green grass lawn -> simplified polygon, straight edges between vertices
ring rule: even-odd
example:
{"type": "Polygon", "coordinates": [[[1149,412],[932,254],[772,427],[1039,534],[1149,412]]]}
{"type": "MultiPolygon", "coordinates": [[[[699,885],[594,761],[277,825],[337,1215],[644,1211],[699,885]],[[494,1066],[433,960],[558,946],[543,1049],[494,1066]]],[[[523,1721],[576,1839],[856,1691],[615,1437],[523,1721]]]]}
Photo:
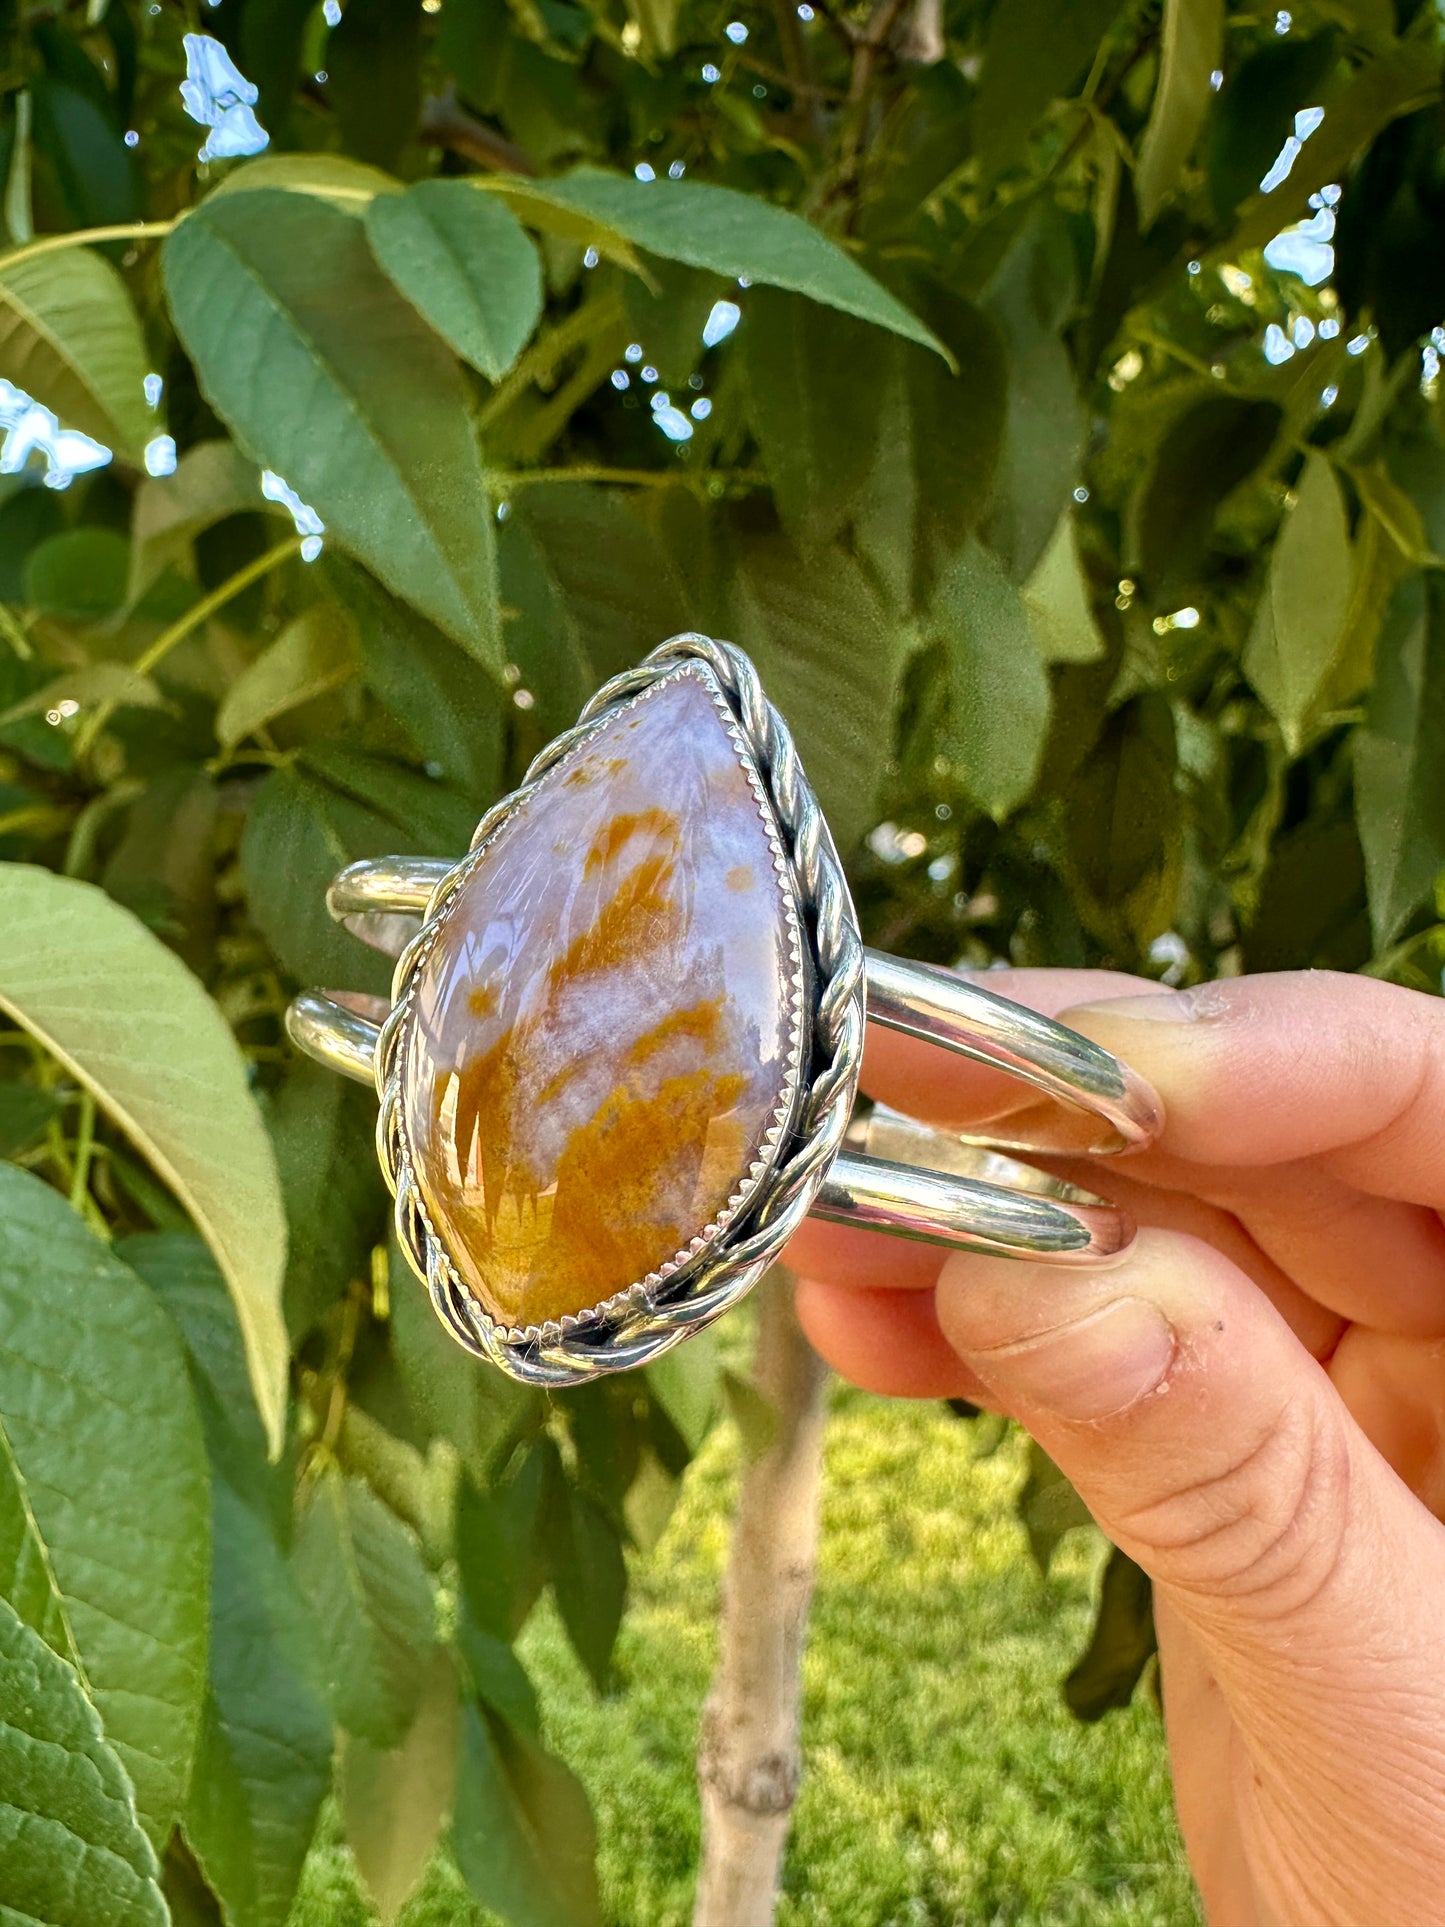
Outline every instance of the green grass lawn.
{"type": "MultiPolygon", "coordinates": [[[[1071,1533],[1045,1582],[1031,1565],[1011,1501],[1024,1470],[1022,1440],[1011,1436],[993,1456],[973,1457],[973,1430],[938,1407],[891,1404],[839,1389],[828,1439],[820,1567],[806,1667],[805,1769],[784,1876],[782,1927],[1032,1927],[1192,1927],[1200,1918],[1172,1815],[1161,1724],[1150,1694],[1091,1728],[1076,1724],[1062,1705],[1057,1684],[1084,1644],[1101,1554],[1096,1534],[1071,1533]]],[[[737,1439],[722,1427],[691,1472],[684,1501],[657,1548],[633,1567],[633,1599],[619,1649],[620,1692],[602,1702],[591,1692],[548,1607],[525,1633],[525,1656],[541,1691],[549,1738],[587,1782],[599,1817],[602,1882],[611,1927],[687,1927],[699,1841],[693,1767],[697,1719],[713,1663],[718,1595],[737,1476],[737,1439]]],[[[292,1927],[364,1927],[369,1917],[334,1829],[312,1855],[292,1927]]],[[[403,1927],[481,1927],[485,1920],[440,1859],[403,1917],[403,1927]]]]}

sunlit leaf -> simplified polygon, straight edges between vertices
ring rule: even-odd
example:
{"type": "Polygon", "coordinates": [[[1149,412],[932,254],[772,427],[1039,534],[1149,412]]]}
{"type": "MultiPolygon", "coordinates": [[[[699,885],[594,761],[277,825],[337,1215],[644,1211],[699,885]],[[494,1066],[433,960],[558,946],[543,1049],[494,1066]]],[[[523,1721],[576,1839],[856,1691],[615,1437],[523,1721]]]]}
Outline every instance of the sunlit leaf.
{"type": "Polygon", "coordinates": [[[1271,557],[1268,577],[1243,658],[1245,672],[1280,725],[1288,749],[1298,754],[1315,718],[1319,698],[1340,646],[1350,598],[1352,564],[1348,518],[1335,470],[1326,456],[1313,451],[1306,460],[1271,557]]]}
{"type": "Polygon", "coordinates": [[[74,428],[137,463],[155,425],[142,393],[148,362],[140,326],[126,286],[113,265],[87,248],[66,249],[0,263],[0,357],[5,377],[54,413],[63,427],[74,428]]]}
{"type": "Polygon", "coordinates": [[[1022,600],[1033,638],[1044,662],[1093,662],[1105,654],[1105,641],[1097,625],[1078,548],[1077,531],[1073,514],[1064,514],[1046,552],[1023,588],[1022,600]]]}
{"type": "Polygon", "coordinates": [[[234,167],[214,190],[214,196],[231,195],[263,188],[313,195],[359,217],[377,194],[401,192],[403,183],[377,167],[336,153],[318,152],[314,153],[264,153],[234,167]]]}
{"type": "Polygon", "coordinates": [[[367,1889],[384,1927],[389,1927],[421,1881],[451,1810],[457,1772],[460,1714],[456,1673],[449,1655],[438,1649],[431,1659],[417,1713],[398,1746],[385,1752],[353,1737],[346,1740],[341,1758],[339,1793],[345,1832],[367,1889]]]}
{"type": "Polygon", "coordinates": [[[272,1444],[280,1444],[288,1350],[279,1309],[286,1231],[274,1158],[247,1079],[245,1063],[219,1012],[187,968],[131,915],[92,886],[26,865],[0,865],[0,1005],[88,1087],[175,1192],[217,1256],[236,1306],[257,1398],[272,1444]]]}

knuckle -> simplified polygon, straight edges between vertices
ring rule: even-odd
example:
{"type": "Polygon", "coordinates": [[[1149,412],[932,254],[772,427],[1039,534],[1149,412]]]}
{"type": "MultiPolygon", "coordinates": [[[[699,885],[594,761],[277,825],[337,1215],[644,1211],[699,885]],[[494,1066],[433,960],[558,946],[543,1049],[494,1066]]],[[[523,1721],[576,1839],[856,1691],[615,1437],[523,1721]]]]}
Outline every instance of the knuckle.
{"type": "Polygon", "coordinates": [[[1266,1426],[1222,1449],[1220,1466],[1202,1478],[1172,1484],[1121,1522],[1139,1557],[1160,1582],[1206,1598],[1232,1601],[1264,1617],[1300,1611],[1326,1586],[1339,1563],[1348,1508],[1350,1453],[1345,1427],[1325,1400],[1305,1397],[1282,1404],[1266,1426]]]}

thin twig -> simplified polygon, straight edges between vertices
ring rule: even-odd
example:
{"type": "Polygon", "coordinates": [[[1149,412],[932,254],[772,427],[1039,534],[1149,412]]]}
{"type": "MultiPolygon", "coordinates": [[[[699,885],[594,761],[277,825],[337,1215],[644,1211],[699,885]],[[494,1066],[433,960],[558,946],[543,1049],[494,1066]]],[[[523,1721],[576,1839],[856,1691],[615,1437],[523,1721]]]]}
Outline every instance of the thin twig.
{"type": "MultiPolygon", "coordinates": [[[[304,538],[298,532],[237,571],[216,589],[203,597],[152,642],[140,655],[133,666],[138,675],[148,675],[176,646],[237,595],[300,550],[304,538]]],[[[83,760],[116,707],[114,700],[100,704],[77,733],[75,751],[77,760],[83,760]]]]}
{"type": "Polygon", "coordinates": [[[418,129],[420,139],[425,143],[450,149],[493,171],[535,177],[539,170],[523,150],[460,106],[454,86],[428,97],[424,101],[418,129]]]}
{"type": "Polygon", "coordinates": [[[64,249],[122,239],[162,238],[170,233],[185,215],[181,214],[167,221],[128,223],[78,230],[43,236],[0,257],[0,270],[8,269],[26,260],[64,249]]]}

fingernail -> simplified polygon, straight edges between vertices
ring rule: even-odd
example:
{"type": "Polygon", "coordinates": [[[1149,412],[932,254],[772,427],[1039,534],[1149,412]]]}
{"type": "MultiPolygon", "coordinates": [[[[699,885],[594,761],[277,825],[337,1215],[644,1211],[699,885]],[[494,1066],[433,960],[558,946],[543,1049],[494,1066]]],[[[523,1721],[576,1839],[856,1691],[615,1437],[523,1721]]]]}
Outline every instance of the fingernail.
{"type": "Polygon", "coordinates": [[[1019,1341],[968,1356],[984,1378],[1006,1393],[1040,1409],[1072,1421],[1098,1421],[1117,1414],[1155,1390],[1164,1381],[1177,1351],[1174,1331],[1157,1305],[1139,1297],[1125,1297],[1109,1302],[1080,1319],[1019,1341]]]}
{"type": "Polygon", "coordinates": [[[1189,989],[1094,1001],[1075,1006],[1061,1015],[1061,1021],[1074,1026],[1079,1018],[1095,1017],[1107,1020],[1183,1023],[1196,1022],[1228,1014],[1228,996],[1211,983],[1189,989]]]}

